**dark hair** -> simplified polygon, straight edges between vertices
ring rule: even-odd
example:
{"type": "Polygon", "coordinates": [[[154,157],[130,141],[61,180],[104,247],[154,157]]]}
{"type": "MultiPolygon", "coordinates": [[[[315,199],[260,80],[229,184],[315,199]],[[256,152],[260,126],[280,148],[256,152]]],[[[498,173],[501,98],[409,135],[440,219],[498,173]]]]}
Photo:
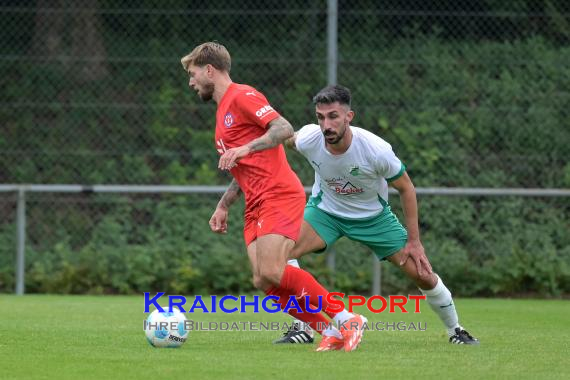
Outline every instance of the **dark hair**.
{"type": "Polygon", "coordinates": [[[343,86],[339,85],[330,85],[320,90],[314,97],[313,100],[314,105],[321,104],[330,104],[336,102],[346,105],[351,106],[351,93],[349,89],[343,86]]]}

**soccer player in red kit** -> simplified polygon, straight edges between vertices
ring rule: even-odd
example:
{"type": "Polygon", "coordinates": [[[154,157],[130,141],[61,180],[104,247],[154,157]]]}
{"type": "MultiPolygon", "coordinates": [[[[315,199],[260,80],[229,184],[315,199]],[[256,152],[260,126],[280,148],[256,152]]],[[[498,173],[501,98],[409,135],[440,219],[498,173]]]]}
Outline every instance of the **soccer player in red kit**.
{"type": "Polygon", "coordinates": [[[230,171],[233,177],[232,182],[220,200],[209,222],[212,231],[224,234],[227,230],[228,209],[237,199],[242,191],[245,196],[244,237],[253,273],[254,286],[269,295],[277,296],[283,309],[288,302],[290,294],[297,297],[304,311],[304,296],[308,296],[312,306],[318,307],[318,296],[322,297],[322,309],[337,322],[343,322],[341,331],[328,329],[322,332],[328,321],[321,313],[296,312],[293,308],[289,313],[308,324],[324,336],[317,351],[325,351],[342,348],[349,352],[357,348],[362,338],[362,327],[366,320],[363,316],[346,312],[334,313],[326,310],[328,304],[325,298],[329,292],[307,272],[301,269],[287,264],[288,255],[299,235],[306,199],[303,187],[287,161],[282,143],[293,135],[294,131],[289,122],[273,109],[263,94],[248,85],[234,83],[230,77],[231,59],[226,47],[216,42],[206,42],[194,48],[192,52],[180,60],[189,77],[189,85],[205,101],[214,100],[217,104],[215,140],[216,148],[220,154],[219,169],[230,171]]]}

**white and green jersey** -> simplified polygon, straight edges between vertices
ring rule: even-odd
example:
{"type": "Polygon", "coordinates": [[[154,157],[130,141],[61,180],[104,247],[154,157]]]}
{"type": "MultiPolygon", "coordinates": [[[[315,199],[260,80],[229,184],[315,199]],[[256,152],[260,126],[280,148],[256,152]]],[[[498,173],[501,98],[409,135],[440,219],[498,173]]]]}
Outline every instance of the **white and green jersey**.
{"type": "Polygon", "coordinates": [[[309,124],[300,129],[296,136],[296,149],[305,156],[315,170],[315,182],[312,188],[311,202],[325,212],[345,218],[354,219],[367,218],[380,214],[388,202],[388,182],[398,178],[405,172],[405,166],[395,155],[389,143],[372,133],[361,128],[350,126],[353,136],[351,144],[345,153],[338,155],[331,154],[325,147],[325,140],[319,126],[315,124],[309,124]]]}

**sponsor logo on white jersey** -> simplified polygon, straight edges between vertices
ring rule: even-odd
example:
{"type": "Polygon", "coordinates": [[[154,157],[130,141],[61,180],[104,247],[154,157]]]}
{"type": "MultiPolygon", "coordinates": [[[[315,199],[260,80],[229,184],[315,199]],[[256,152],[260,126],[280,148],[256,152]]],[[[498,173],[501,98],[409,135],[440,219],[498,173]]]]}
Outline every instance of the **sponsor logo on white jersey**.
{"type": "Polygon", "coordinates": [[[340,195],[347,195],[363,193],[364,189],[363,188],[354,186],[353,184],[345,179],[341,178],[334,178],[326,180],[327,184],[331,190],[340,195]]]}
{"type": "Polygon", "coordinates": [[[342,195],[346,195],[362,193],[364,192],[364,188],[359,188],[355,186],[349,182],[348,182],[342,187],[337,187],[335,188],[335,192],[342,195]]]}
{"type": "Polygon", "coordinates": [[[359,166],[355,165],[352,165],[349,170],[349,174],[351,174],[353,176],[357,176],[361,173],[360,172],[359,166]]]}
{"type": "Polygon", "coordinates": [[[322,162],[318,163],[313,160],[310,162],[319,169],[320,169],[320,164],[321,166],[322,162]]]}

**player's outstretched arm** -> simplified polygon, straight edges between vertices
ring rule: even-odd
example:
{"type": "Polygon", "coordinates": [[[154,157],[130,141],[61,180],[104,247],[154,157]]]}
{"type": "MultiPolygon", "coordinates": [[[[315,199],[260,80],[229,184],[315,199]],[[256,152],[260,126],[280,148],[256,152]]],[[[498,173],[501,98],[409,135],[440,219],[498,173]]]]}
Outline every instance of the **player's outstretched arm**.
{"type": "Polygon", "coordinates": [[[399,265],[404,265],[409,258],[414,260],[419,275],[422,276],[432,272],[432,267],[427,258],[422,244],[420,240],[418,217],[418,209],[415,188],[406,171],[402,176],[390,183],[399,193],[405,220],[406,227],[408,234],[408,241],[403,250],[404,255],[399,265]]]}
{"type": "Polygon", "coordinates": [[[222,170],[229,170],[234,167],[239,159],[246,156],[251,153],[262,150],[269,149],[281,144],[286,140],[294,135],[294,130],[290,123],[284,118],[280,116],[270,122],[266,133],[243,146],[230,149],[225,152],[220,158],[218,167],[222,170]]]}
{"type": "Polygon", "coordinates": [[[268,130],[263,136],[253,140],[245,146],[250,147],[250,153],[258,151],[272,148],[283,143],[288,139],[294,137],[294,130],[290,123],[284,118],[280,116],[269,123],[268,130]]]}
{"type": "Polygon", "coordinates": [[[210,219],[209,224],[212,231],[218,233],[227,233],[227,220],[229,207],[238,199],[241,193],[241,190],[236,180],[234,178],[218,203],[215,211],[210,219]]]}
{"type": "Polygon", "coordinates": [[[295,132],[293,136],[285,140],[284,143],[283,143],[286,148],[288,148],[296,150],[296,142],[297,132],[295,132]]]}

